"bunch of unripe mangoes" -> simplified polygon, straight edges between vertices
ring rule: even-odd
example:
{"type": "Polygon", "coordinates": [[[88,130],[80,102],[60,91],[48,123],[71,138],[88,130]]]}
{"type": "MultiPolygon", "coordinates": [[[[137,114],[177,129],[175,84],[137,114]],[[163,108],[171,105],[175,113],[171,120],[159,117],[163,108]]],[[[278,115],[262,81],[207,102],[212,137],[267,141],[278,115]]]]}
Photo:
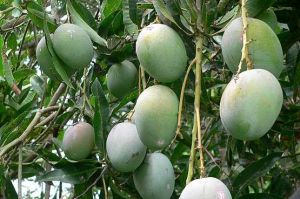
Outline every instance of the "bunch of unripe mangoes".
{"type": "MultiPolygon", "coordinates": [[[[179,101],[175,93],[168,86],[158,84],[146,88],[138,98],[134,110],[134,120],[117,124],[111,130],[106,141],[106,151],[112,166],[119,172],[133,172],[134,185],[143,199],[169,199],[174,191],[175,179],[173,167],[168,157],[158,151],[171,144],[176,130],[179,101]],[[147,149],[151,149],[152,153],[147,153],[147,149]]],[[[249,48],[251,59],[254,65],[254,69],[242,72],[228,84],[222,96],[220,107],[220,116],[224,127],[234,138],[242,140],[252,140],[260,138],[271,128],[279,114],[283,99],[281,88],[277,79],[283,68],[283,53],[277,37],[271,28],[264,22],[258,19],[248,18],[248,35],[250,39],[249,48]]],[[[183,41],[173,29],[164,24],[153,24],[144,28],[139,35],[136,44],[136,53],[141,66],[148,74],[159,82],[164,83],[173,82],[182,76],[185,70],[188,59],[183,41]]],[[[93,57],[93,46],[87,34],[74,24],[64,24],[59,27],[52,36],[53,46],[59,58],[67,65],[69,73],[87,66],[93,57]]],[[[89,123],[81,122],[65,131],[62,148],[69,159],[80,160],[88,157],[94,147],[95,139],[93,127],[89,123]]],[[[107,76],[107,86],[112,95],[121,98],[131,91],[136,84],[137,76],[137,70],[133,63],[126,60],[110,67],[107,76]]],[[[193,181],[186,186],[179,199],[213,199],[218,198],[231,199],[231,195],[226,185],[216,178],[207,177],[193,181]]],[[[237,18],[230,23],[224,33],[222,41],[222,51],[224,59],[231,71],[236,74],[241,57],[243,27],[241,18],[237,18]]],[[[49,54],[44,37],[37,46],[37,59],[43,71],[51,78],[58,78],[49,54]]],[[[244,64],[242,70],[246,70],[244,64]]]]}

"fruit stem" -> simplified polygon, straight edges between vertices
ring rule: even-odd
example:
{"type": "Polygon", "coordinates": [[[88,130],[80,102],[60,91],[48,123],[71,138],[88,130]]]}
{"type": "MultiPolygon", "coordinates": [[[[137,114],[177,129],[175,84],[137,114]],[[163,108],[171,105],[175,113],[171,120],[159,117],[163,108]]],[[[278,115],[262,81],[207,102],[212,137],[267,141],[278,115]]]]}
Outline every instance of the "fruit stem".
{"type": "Polygon", "coordinates": [[[181,89],[179,105],[178,117],[176,133],[174,140],[171,142],[173,143],[177,137],[178,136],[182,137],[181,132],[180,134],[181,125],[182,111],[183,107],[184,93],[188,78],[189,73],[196,61],[196,59],[193,59],[188,67],[188,68],[185,75],[181,89]]]}
{"type": "Polygon", "coordinates": [[[198,140],[197,144],[197,148],[199,151],[200,160],[199,165],[200,178],[204,177],[205,176],[204,157],[202,142],[201,125],[200,109],[201,91],[201,87],[202,67],[201,68],[202,61],[202,57],[203,39],[203,35],[199,34],[196,38],[196,68],[195,73],[196,77],[195,84],[195,96],[194,105],[196,117],[197,135],[197,140],[198,140]]]}
{"type": "Polygon", "coordinates": [[[248,46],[251,41],[248,38],[247,32],[248,28],[248,22],[247,18],[248,14],[246,6],[246,0],[241,0],[242,6],[241,5],[242,10],[242,14],[243,32],[243,41],[242,54],[240,62],[238,66],[237,76],[240,72],[242,67],[243,62],[245,61],[247,66],[247,70],[253,69],[253,64],[251,60],[249,55],[249,51],[248,46]]]}

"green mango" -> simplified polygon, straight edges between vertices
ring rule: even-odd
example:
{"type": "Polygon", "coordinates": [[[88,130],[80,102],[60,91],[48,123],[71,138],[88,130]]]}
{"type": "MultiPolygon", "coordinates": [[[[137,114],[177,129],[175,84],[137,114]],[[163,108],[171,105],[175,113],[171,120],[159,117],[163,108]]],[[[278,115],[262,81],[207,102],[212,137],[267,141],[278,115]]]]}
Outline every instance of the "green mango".
{"type": "Polygon", "coordinates": [[[157,80],[161,82],[172,82],[176,80],[182,76],[185,70],[187,62],[187,56],[185,47],[183,42],[179,35],[173,29],[166,25],[162,24],[151,24],[143,29],[139,35],[137,39],[136,46],[136,53],[142,67],[148,74],[157,80]]]}
{"type": "MultiPolygon", "coordinates": [[[[38,44],[36,48],[36,55],[37,61],[41,69],[47,76],[53,80],[58,81],[62,81],[61,77],[60,76],[56,70],[52,61],[52,58],[50,53],[47,47],[45,37],[42,37],[38,44]]],[[[66,72],[70,77],[75,71],[75,70],[67,66],[64,68],[66,72]]],[[[51,35],[51,38],[53,38],[53,35],[51,35]]]]}
{"type": "Polygon", "coordinates": [[[114,64],[109,68],[107,75],[107,85],[108,89],[115,97],[119,98],[123,97],[127,94],[133,89],[137,82],[138,77],[138,73],[136,68],[133,63],[130,62],[126,60],[120,63],[114,64]]]}
{"type": "Polygon", "coordinates": [[[222,95],[220,105],[220,115],[222,123],[225,128],[234,138],[242,140],[253,140],[258,139],[267,133],[271,128],[275,122],[280,112],[283,101],[283,95],[280,84],[274,75],[263,69],[255,69],[246,71],[239,74],[238,79],[232,79],[225,89],[222,95]]]}
{"type": "Polygon", "coordinates": [[[95,145],[95,141],[94,128],[89,124],[84,122],[80,122],[75,125],[68,128],[65,133],[63,139],[62,144],[62,148],[65,154],[69,159],[77,161],[87,158],[89,156],[95,145]]]}
{"type": "Polygon", "coordinates": [[[164,154],[156,152],[156,153],[147,154],[146,158],[142,164],[133,174],[133,178],[136,189],[143,199],[170,199],[171,196],[174,190],[175,182],[175,177],[173,167],[169,159],[164,154]]]}
{"type": "Polygon", "coordinates": [[[135,124],[136,124],[139,136],[142,142],[150,149],[155,150],[162,149],[170,144],[175,135],[179,102],[177,96],[171,89],[166,86],[160,85],[156,85],[146,88],[141,94],[138,98],[136,103],[134,115],[135,124]]]}
{"type": "Polygon", "coordinates": [[[257,16],[255,17],[258,19],[263,21],[268,24],[275,33],[275,34],[279,34],[281,31],[281,29],[279,25],[278,24],[276,15],[273,10],[273,9],[270,8],[266,10],[257,16]]]}
{"type": "Polygon", "coordinates": [[[124,122],[118,124],[112,128],[108,136],[106,143],[106,148],[107,154],[112,165],[115,169],[121,172],[131,172],[135,170],[142,162],[145,156],[146,152],[146,147],[141,141],[138,135],[137,130],[135,124],[128,122],[124,122]]]}
{"type": "Polygon", "coordinates": [[[188,184],[186,186],[182,192],[179,198],[180,199],[232,199],[230,192],[227,187],[223,182],[218,179],[211,177],[207,177],[205,178],[197,179],[192,181],[188,184]]]}
{"type": "Polygon", "coordinates": [[[56,53],[61,60],[70,67],[78,71],[84,69],[82,68],[88,67],[92,59],[94,54],[92,41],[87,33],[80,27],[76,25],[72,24],[64,24],[59,26],[54,33],[53,38],[53,47],[56,53]]]}
{"type": "MultiPolygon", "coordinates": [[[[267,70],[272,73],[275,77],[279,76],[283,69],[283,53],[281,45],[278,38],[272,29],[264,22],[258,19],[248,18],[248,39],[250,42],[248,45],[250,59],[252,60],[253,66],[256,70],[258,68],[267,70]]],[[[243,32],[242,22],[241,18],[237,18],[230,23],[226,29],[222,38],[222,45],[221,43],[223,57],[230,70],[234,73],[237,73],[239,63],[241,58],[241,53],[243,42],[242,32],[243,32]]],[[[246,70],[246,66],[247,65],[243,64],[242,71],[246,70]]]]}

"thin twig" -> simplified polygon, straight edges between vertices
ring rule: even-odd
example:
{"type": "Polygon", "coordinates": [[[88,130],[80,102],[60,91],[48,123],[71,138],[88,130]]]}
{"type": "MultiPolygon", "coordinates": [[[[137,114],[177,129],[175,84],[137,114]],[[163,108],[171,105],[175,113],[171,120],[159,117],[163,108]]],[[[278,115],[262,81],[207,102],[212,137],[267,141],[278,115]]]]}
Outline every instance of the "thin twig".
{"type": "Polygon", "coordinates": [[[17,60],[18,60],[16,68],[18,68],[20,64],[20,59],[22,51],[22,49],[26,36],[31,23],[31,20],[29,20],[25,28],[24,35],[23,35],[19,49],[17,60]]]}
{"type": "Polygon", "coordinates": [[[108,196],[106,183],[104,177],[102,176],[103,187],[105,195],[104,193],[105,196],[105,199],[108,199],[108,196]]]}
{"type": "Polygon", "coordinates": [[[188,68],[185,75],[183,83],[181,89],[179,105],[178,117],[177,124],[176,134],[174,139],[173,142],[179,134],[180,137],[181,133],[180,135],[181,123],[182,113],[184,97],[184,93],[186,86],[188,78],[189,73],[196,61],[196,59],[193,59],[188,67],[188,68]]]}
{"type": "Polygon", "coordinates": [[[37,128],[45,125],[52,121],[55,117],[57,113],[58,112],[54,112],[52,113],[47,117],[37,124],[36,123],[35,128],[37,128]]]}
{"type": "Polygon", "coordinates": [[[147,85],[145,77],[145,73],[143,68],[141,67],[140,66],[141,70],[141,77],[143,89],[144,91],[146,89],[147,85]]]}
{"type": "Polygon", "coordinates": [[[4,146],[0,152],[0,158],[8,151],[13,147],[23,142],[26,138],[31,132],[34,128],[34,127],[39,121],[41,116],[45,113],[53,111],[58,109],[60,107],[56,106],[51,106],[43,109],[39,109],[36,113],[33,119],[21,136],[20,136],[11,142],[4,146]]]}

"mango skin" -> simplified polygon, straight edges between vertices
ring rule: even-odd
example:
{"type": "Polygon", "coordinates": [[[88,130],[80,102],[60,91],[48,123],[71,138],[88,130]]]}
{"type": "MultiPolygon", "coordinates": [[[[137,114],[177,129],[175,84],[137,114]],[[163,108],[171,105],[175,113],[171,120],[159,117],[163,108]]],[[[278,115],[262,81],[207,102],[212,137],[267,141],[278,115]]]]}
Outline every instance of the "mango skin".
{"type": "Polygon", "coordinates": [[[133,178],[136,189],[143,199],[170,199],[171,196],[174,190],[175,182],[175,177],[173,167],[169,159],[164,154],[156,152],[157,153],[151,153],[147,155],[143,163],[133,174],[133,178]]]}
{"type": "Polygon", "coordinates": [[[137,39],[136,46],[136,53],[141,65],[146,72],[151,76],[157,80],[161,82],[172,82],[176,80],[182,76],[185,70],[187,62],[187,56],[185,47],[183,42],[179,35],[171,28],[166,25],[162,24],[151,24],[143,29],[139,35],[137,39]]]}
{"type": "MultiPolygon", "coordinates": [[[[283,69],[283,53],[281,45],[278,38],[271,28],[264,22],[258,19],[248,18],[248,39],[251,41],[248,46],[250,57],[253,63],[255,69],[259,68],[267,70],[272,73],[275,77],[279,76],[283,69]]],[[[223,36],[221,45],[222,51],[223,56],[225,61],[232,73],[236,73],[238,69],[238,65],[240,61],[241,57],[241,51],[243,43],[242,38],[242,22],[241,18],[237,18],[230,23],[226,29],[223,36]]],[[[246,71],[246,66],[247,65],[243,64],[242,71],[246,71]]]]}
{"type": "Polygon", "coordinates": [[[89,156],[95,145],[95,141],[94,128],[89,124],[85,122],[80,122],[75,125],[68,128],[64,135],[63,141],[62,144],[62,148],[65,154],[69,159],[77,161],[87,158],[89,156]]]}
{"type": "Polygon", "coordinates": [[[206,177],[208,178],[203,178],[194,180],[187,185],[182,192],[179,198],[180,199],[232,199],[230,192],[224,183],[218,179],[211,177],[206,177]]]}
{"type": "Polygon", "coordinates": [[[114,64],[109,68],[107,75],[107,85],[109,90],[115,97],[120,98],[124,96],[130,92],[134,87],[137,81],[138,77],[138,76],[137,70],[133,63],[130,62],[126,60],[120,63],[114,64]]]}
{"type": "MultiPolygon", "coordinates": [[[[42,37],[38,44],[36,48],[36,55],[37,61],[43,72],[51,79],[57,81],[62,81],[61,77],[60,76],[56,70],[52,61],[52,58],[50,53],[47,47],[45,37],[42,37]]],[[[68,67],[64,68],[67,73],[67,74],[71,76],[75,71],[72,69],[68,67]]],[[[53,38],[53,35],[51,35],[51,38],[53,38]]]]}
{"type": "Polygon", "coordinates": [[[135,170],[142,162],[146,154],[146,147],[141,141],[138,135],[136,127],[133,123],[128,122],[124,122],[118,124],[112,128],[109,134],[106,142],[106,146],[107,154],[112,165],[115,169],[121,172],[131,172],[135,170]]]}
{"type": "Polygon", "coordinates": [[[275,122],[280,112],[283,101],[283,94],[278,80],[268,71],[261,69],[253,69],[240,73],[237,80],[232,79],[225,89],[222,95],[220,105],[220,115],[222,123],[225,128],[234,138],[242,140],[253,140],[258,139],[267,133],[271,128],[275,122]]]}
{"type": "Polygon", "coordinates": [[[58,27],[54,33],[53,38],[53,47],[56,53],[61,60],[70,67],[75,69],[78,71],[89,65],[92,60],[94,52],[93,51],[93,45],[88,34],[80,27],[76,25],[72,24],[63,24],[58,27]]]}
{"type": "Polygon", "coordinates": [[[179,102],[177,97],[175,93],[169,88],[165,86],[161,85],[157,85],[146,88],[141,94],[138,98],[136,103],[134,115],[135,123],[137,127],[138,133],[141,140],[149,149],[155,150],[162,149],[170,144],[175,135],[179,102]]]}
{"type": "Polygon", "coordinates": [[[281,31],[281,29],[279,25],[278,24],[276,15],[273,10],[273,9],[270,8],[264,11],[260,14],[257,16],[255,17],[258,19],[263,21],[268,24],[275,33],[275,34],[279,34],[281,31]]]}

